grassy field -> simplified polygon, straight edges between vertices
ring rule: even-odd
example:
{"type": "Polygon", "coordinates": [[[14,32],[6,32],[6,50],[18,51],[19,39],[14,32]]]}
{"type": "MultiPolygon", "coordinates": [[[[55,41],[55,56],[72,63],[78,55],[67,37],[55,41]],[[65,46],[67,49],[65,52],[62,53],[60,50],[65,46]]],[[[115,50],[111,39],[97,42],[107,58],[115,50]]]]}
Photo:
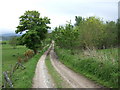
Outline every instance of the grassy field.
{"type": "Polygon", "coordinates": [[[25,46],[18,46],[16,47],[18,48],[14,49],[8,44],[4,44],[6,45],[2,45],[2,71],[9,71],[11,68],[11,64],[12,66],[15,65],[16,61],[17,63],[18,56],[21,56],[19,57],[24,58],[24,54],[27,49],[25,46]]]}
{"type": "MultiPolygon", "coordinates": [[[[48,46],[47,47],[40,51],[41,52],[30,59],[29,58],[28,62],[21,63],[27,68],[23,70],[20,68],[15,71],[12,77],[12,80],[14,88],[31,88],[32,86],[32,79],[34,75],[37,62],[42,54],[46,51],[44,50],[47,50],[48,46]]],[[[10,71],[12,67],[16,64],[18,56],[21,56],[19,57],[24,58],[24,55],[23,55],[26,50],[29,50],[24,46],[18,46],[16,47],[18,48],[14,49],[8,44],[4,44],[2,47],[2,71],[10,71]]]]}
{"type": "Polygon", "coordinates": [[[73,70],[78,73],[82,74],[91,79],[106,87],[114,88],[118,88],[118,76],[120,73],[118,71],[118,50],[117,48],[113,49],[98,50],[94,50],[90,51],[91,50],[80,51],[80,53],[79,54],[71,55],[71,54],[70,50],[61,49],[57,47],[55,47],[55,49],[59,58],[61,62],[65,64],[65,65],[73,70]]]}

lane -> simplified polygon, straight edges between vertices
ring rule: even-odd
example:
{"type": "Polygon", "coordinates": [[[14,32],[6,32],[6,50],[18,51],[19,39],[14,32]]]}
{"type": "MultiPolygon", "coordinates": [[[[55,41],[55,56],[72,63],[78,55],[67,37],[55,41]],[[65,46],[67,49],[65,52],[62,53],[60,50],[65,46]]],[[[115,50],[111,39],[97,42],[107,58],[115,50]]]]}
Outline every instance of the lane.
{"type": "Polygon", "coordinates": [[[35,75],[33,79],[33,84],[32,88],[54,88],[54,84],[52,79],[48,72],[47,68],[45,64],[45,60],[48,53],[51,47],[51,45],[48,50],[42,55],[37,64],[35,72],[35,75]]]}
{"type": "Polygon", "coordinates": [[[57,58],[57,56],[55,52],[54,51],[54,41],[52,47],[52,48],[50,52],[50,59],[52,63],[53,66],[60,75],[72,86],[70,87],[77,88],[103,88],[92,81],[88,79],[81,75],[74,72],[70,69],[68,68],[60,62],[57,58]]]}

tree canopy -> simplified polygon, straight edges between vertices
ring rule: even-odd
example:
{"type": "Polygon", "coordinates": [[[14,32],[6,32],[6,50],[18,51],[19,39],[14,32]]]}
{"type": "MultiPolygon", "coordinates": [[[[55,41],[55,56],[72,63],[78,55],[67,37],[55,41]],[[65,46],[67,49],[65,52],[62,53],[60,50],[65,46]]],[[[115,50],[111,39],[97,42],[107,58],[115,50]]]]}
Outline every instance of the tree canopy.
{"type": "Polygon", "coordinates": [[[50,24],[50,19],[47,17],[43,17],[45,18],[40,17],[40,13],[37,11],[27,11],[23,14],[25,15],[20,16],[20,22],[18,26],[17,25],[17,30],[14,32],[19,33],[20,33],[20,34],[24,32],[25,30],[25,32],[21,37],[20,39],[22,44],[29,48],[30,49],[34,50],[35,53],[37,53],[37,49],[40,47],[41,43],[41,41],[45,39],[48,28],[49,29],[51,28],[47,25],[50,24]]]}
{"type": "Polygon", "coordinates": [[[71,49],[72,50],[73,48],[78,50],[79,49],[88,49],[86,48],[94,49],[92,48],[100,49],[113,47],[117,47],[118,45],[117,46],[118,40],[117,41],[118,37],[118,34],[116,33],[119,33],[117,29],[117,25],[119,28],[119,19],[117,23],[113,21],[107,21],[106,23],[101,19],[97,17],[93,16],[86,18],[84,18],[80,16],[75,16],[75,21],[76,21],[74,25],[74,26],[70,24],[66,24],[66,26],[62,26],[56,27],[54,31],[52,32],[53,36],[53,38],[58,46],[62,47],[63,48],[71,49]]]}

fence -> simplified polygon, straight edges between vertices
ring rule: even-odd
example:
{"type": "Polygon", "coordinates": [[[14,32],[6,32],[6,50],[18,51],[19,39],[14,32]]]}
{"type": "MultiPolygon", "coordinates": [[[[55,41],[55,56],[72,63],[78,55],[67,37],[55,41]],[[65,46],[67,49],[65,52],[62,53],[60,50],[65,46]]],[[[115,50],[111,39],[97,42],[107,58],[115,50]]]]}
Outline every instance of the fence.
{"type": "Polygon", "coordinates": [[[20,67],[22,68],[20,69],[25,69],[25,66],[21,65],[23,64],[19,62],[16,62],[15,66],[14,66],[10,72],[9,74],[7,71],[3,72],[3,82],[4,80],[2,88],[7,88],[7,86],[11,88],[13,88],[12,77],[13,73],[20,67]]]}

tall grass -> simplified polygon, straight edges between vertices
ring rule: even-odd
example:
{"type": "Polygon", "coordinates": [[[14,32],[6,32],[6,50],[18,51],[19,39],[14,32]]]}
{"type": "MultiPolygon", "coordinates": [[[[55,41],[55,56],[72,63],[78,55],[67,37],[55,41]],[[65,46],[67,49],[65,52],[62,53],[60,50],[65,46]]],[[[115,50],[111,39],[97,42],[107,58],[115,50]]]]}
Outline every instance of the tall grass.
{"type": "Polygon", "coordinates": [[[100,84],[106,87],[117,88],[118,86],[118,77],[120,73],[118,71],[118,56],[117,49],[100,50],[91,50],[93,51],[89,50],[83,51],[76,55],[72,55],[70,54],[70,50],[61,49],[57,47],[55,47],[55,49],[60,60],[60,61],[73,70],[78,73],[82,74],[91,79],[94,80],[100,84]]]}
{"type": "Polygon", "coordinates": [[[101,50],[97,50],[94,48],[93,50],[87,49],[89,50],[83,50],[83,56],[90,58],[93,58],[102,62],[107,62],[105,61],[110,62],[114,64],[117,64],[118,62],[118,49],[116,48],[107,49],[101,50]]]}

